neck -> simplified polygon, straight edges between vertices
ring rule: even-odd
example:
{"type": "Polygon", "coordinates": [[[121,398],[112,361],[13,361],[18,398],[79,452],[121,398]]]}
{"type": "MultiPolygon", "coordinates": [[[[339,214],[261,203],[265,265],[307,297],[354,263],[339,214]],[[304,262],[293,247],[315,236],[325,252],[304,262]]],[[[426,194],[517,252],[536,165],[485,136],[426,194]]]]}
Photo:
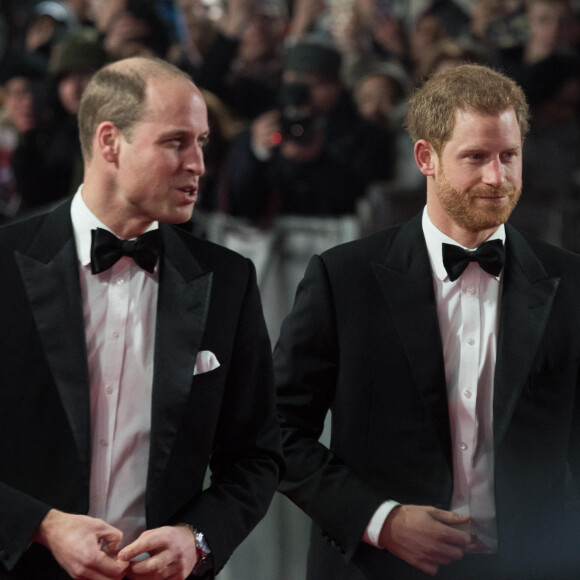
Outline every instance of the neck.
{"type": "Polygon", "coordinates": [[[137,237],[145,232],[152,222],[144,217],[130,216],[128,210],[116,203],[114,196],[110,196],[102,193],[105,189],[101,190],[93,188],[90,184],[84,183],[81,193],[84,201],[90,211],[118,237],[121,239],[129,239],[137,237]]]}

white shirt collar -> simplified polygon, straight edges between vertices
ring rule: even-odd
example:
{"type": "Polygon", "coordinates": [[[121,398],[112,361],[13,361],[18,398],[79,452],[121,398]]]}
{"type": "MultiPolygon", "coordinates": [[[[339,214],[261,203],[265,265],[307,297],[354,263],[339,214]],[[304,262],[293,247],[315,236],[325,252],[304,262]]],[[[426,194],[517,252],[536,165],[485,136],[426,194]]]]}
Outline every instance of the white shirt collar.
{"type": "MultiPolygon", "coordinates": [[[[101,228],[109,231],[114,234],[114,232],[96,217],[87,206],[82,196],[82,184],[78,189],[72,201],[71,208],[71,216],[77,253],[80,262],[82,266],[86,266],[90,264],[91,260],[90,254],[91,246],[91,230],[101,228]]],[[[149,231],[159,228],[158,222],[153,222],[145,231],[149,231]]]]}
{"type": "MultiPolygon", "coordinates": [[[[458,246],[469,250],[474,248],[466,248],[436,228],[430,219],[427,212],[427,207],[425,207],[423,212],[422,221],[422,227],[433,272],[442,281],[449,277],[443,264],[442,249],[442,244],[446,243],[458,246]]],[[[498,239],[505,243],[505,227],[503,223],[486,241],[498,239]]]]}

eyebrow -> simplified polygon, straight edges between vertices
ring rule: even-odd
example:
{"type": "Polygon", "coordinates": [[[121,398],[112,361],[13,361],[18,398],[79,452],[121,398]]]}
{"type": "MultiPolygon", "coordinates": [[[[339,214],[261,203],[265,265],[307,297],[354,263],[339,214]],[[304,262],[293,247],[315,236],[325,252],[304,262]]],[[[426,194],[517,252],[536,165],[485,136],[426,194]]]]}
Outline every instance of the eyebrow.
{"type": "MultiPolygon", "coordinates": [[[[165,132],[161,133],[160,138],[163,139],[167,138],[180,137],[184,135],[190,135],[192,132],[188,129],[182,129],[176,128],[178,129],[169,130],[165,132]]],[[[208,130],[198,135],[197,138],[205,138],[209,137],[210,131],[208,128],[208,130]]]]}
{"type": "MultiPolygon", "coordinates": [[[[459,149],[459,153],[463,154],[468,153],[488,151],[489,147],[480,146],[474,145],[470,145],[459,149]]],[[[513,144],[508,146],[501,149],[501,151],[512,151],[516,150],[518,151],[522,150],[522,144],[518,143],[517,145],[513,144]]]]}

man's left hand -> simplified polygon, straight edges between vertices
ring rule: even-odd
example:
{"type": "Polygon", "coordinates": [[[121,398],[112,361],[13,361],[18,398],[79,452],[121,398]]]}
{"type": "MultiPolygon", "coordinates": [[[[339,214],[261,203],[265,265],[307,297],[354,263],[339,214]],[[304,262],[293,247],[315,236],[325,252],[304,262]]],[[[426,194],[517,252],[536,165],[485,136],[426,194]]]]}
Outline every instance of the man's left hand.
{"type": "Polygon", "coordinates": [[[183,580],[190,575],[197,561],[197,554],[194,536],[191,530],[184,526],[167,526],[146,531],[135,541],[121,550],[118,555],[118,560],[129,561],[142,554],[147,553],[152,557],[144,560],[131,563],[126,573],[127,577],[136,580],[183,580]]]}

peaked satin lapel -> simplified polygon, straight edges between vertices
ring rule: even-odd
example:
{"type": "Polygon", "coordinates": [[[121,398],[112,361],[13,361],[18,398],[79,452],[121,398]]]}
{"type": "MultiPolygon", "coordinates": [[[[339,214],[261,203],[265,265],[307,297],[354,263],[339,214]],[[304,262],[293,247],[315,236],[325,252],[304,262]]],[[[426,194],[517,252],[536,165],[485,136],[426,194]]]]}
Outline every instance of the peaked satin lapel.
{"type": "Polygon", "coordinates": [[[196,358],[204,331],[209,306],[213,275],[209,272],[204,272],[194,258],[189,247],[171,227],[161,225],[163,248],[160,275],[157,314],[152,405],[151,445],[149,465],[148,489],[154,489],[155,483],[165,468],[191,387],[196,358]]]}
{"type": "Polygon", "coordinates": [[[444,363],[434,292],[432,274],[421,225],[421,213],[413,219],[401,227],[392,244],[383,263],[376,262],[372,264],[406,353],[419,391],[436,427],[450,470],[452,465],[450,432],[444,363]]]}
{"type": "Polygon", "coordinates": [[[16,253],[15,258],[21,272],[22,278],[44,349],[45,354],[72,430],[82,464],[86,470],[85,474],[88,478],[90,465],[90,412],[89,385],[85,335],[77,256],[70,216],[70,201],[46,216],[36,236],[26,253],[16,253]]]}
{"type": "Polygon", "coordinates": [[[494,390],[494,431],[495,445],[500,444],[511,417],[515,406],[529,374],[549,317],[560,279],[548,276],[543,266],[524,239],[514,228],[506,224],[506,261],[503,285],[494,390]]]}

